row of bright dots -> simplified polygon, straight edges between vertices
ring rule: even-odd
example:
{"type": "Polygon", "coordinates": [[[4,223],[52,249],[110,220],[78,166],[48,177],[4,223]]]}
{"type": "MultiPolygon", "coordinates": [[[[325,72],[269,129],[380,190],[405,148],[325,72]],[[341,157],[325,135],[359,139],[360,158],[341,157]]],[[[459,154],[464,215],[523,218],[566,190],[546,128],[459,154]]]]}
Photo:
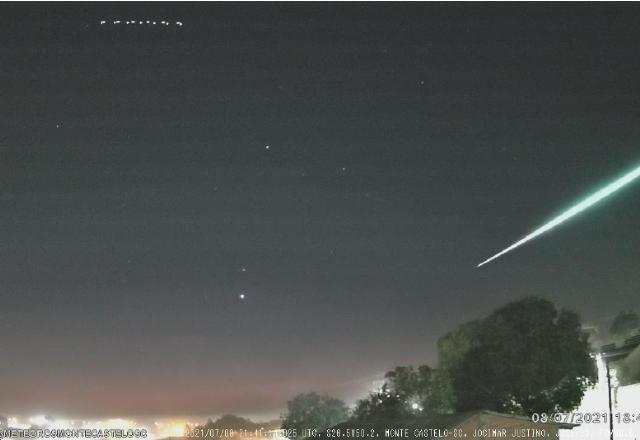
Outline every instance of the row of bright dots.
{"type": "MultiPolygon", "coordinates": [[[[162,25],[167,26],[171,25],[172,23],[164,20],[159,22],[155,21],[145,20],[147,21],[125,20],[127,21],[117,20],[109,21],[105,20],[101,20],[99,25],[112,24],[116,25],[121,24],[138,24],[143,25],[145,24],[150,25],[154,25],[158,24],[162,25]]],[[[176,20],[175,25],[179,26],[183,26],[183,22],[177,21],[176,20]]]]}

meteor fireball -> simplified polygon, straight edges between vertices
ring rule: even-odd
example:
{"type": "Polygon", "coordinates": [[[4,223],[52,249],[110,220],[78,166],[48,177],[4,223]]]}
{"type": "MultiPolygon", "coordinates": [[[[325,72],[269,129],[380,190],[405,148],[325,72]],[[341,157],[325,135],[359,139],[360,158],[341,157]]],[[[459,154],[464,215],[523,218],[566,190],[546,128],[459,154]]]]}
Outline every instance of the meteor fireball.
{"type": "Polygon", "coordinates": [[[640,165],[638,167],[592,194],[577,204],[573,206],[547,223],[525,236],[508,247],[480,263],[475,267],[480,267],[505,254],[561,224],[627,185],[639,177],[640,177],[640,165]]]}

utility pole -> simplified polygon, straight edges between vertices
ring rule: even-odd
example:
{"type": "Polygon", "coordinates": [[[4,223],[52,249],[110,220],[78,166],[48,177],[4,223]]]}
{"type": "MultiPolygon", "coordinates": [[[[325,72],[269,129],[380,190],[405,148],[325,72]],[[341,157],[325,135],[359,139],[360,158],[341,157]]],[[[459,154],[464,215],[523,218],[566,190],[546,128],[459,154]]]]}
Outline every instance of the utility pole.
{"type": "Polygon", "coordinates": [[[606,373],[607,380],[608,398],[609,420],[609,426],[610,440],[614,440],[613,429],[613,421],[612,400],[611,379],[609,361],[608,359],[605,359],[606,373]]]}

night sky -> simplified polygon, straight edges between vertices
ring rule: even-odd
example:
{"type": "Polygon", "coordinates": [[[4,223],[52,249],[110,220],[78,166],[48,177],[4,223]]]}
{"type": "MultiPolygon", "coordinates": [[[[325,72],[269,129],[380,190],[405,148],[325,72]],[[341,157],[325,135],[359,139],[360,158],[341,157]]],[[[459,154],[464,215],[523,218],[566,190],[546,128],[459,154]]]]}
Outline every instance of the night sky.
{"type": "Polygon", "coordinates": [[[160,4],[85,5],[79,3],[0,6],[0,297],[0,414],[52,413],[73,416],[237,413],[265,417],[279,414],[296,393],[317,390],[351,401],[364,395],[374,379],[397,365],[437,362],[435,340],[465,320],[483,316],[499,305],[529,295],[541,295],[594,321],[640,305],[640,183],[635,184],[563,226],[478,270],[475,266],[597,188],[640,163],[640,6],[631,4],[551,5],[517,4],[160,4]],[[128,20],[170,20],[170,26],[112,24],[128,20]]]}

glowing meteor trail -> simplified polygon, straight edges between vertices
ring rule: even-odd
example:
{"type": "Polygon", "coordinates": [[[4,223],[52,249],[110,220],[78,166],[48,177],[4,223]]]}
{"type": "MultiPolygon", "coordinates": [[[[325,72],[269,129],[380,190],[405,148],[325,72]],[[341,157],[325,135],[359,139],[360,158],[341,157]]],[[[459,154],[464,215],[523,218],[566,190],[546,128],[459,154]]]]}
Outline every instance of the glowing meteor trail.
{"type": "Polygon", "coordinates": [[[480,267],[503,255],[546,232],[578,214],[630,183],[640,176],[640,166],[633,170],[596,192],[558,216],[498,253],[477,265],[476,267],[480,267]]]}

